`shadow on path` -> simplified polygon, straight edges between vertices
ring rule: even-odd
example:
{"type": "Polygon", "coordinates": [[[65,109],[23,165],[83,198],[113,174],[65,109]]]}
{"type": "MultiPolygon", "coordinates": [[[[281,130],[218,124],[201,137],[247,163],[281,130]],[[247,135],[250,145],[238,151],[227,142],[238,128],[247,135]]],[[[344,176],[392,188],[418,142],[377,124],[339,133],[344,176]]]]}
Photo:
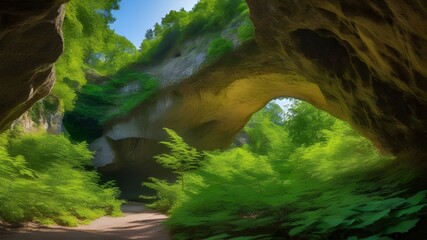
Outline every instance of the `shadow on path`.
{"type": "Polygon", "coordinates": [[[94,221],[89,225],[84,225],[74,228],[56,226],[50,227],[32,226],[19,229],[0,229],[0,239],[3,240],[108,240],[139,239],[168,240],[172,238],[161,224],[167,217],[163,215],[146,209],[142,204],[133,202],[123,205],[122,209],[125,217],[103,217],[94,221]]]}

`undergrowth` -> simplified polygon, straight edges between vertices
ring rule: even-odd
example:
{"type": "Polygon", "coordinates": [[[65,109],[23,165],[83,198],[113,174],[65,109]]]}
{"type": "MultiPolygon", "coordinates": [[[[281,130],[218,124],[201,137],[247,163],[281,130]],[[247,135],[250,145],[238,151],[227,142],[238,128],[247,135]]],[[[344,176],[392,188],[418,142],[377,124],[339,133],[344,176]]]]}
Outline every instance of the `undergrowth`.
{"type": "Polygon", "coordinates": [[[403,163],[398,163],[392,157],[379,155],[371,143],[353,131],[349,125],[333,118],[306,104],[297,102],[290,107],[289,112],[285,114],[278,108],[271,105],[254,116],[246,129],[249,136],[249,143],[241,147],[236,147],[224,152],[205,153],[205,159],[199,169],[186,173],[186,190],[179,190],[179,183],[168,183],[164,181],[157,181],[144,185],[157,190],[153,207],[168,211],[171,216],[166,222],[176,239],[368,239],[391,239],[409,231],[419,222],[421,213],[426,205],[426,191],[414,192],[406,186],[418,176],[417,171],[403,163]],[[290,133],[289,124],[294,131],[290,133]]]}
{"type": "Polygon", "coordinates": [[[77,226],[77,224],[83,224],[105,215],[121,216],[120,206],[122,201],[117,200],[118,190],[111,182],[104,185],[99,185],[99,175],[94,171],[86,170],[92,156],[85,143],[73,144],[63,135],[55,136],[43,134],[24,135],[11,131],[0,135],[0,221],[15,225],[19,225],[25,222],[34,221],[45,225],[56,224],[68,226],[77,226]]]}

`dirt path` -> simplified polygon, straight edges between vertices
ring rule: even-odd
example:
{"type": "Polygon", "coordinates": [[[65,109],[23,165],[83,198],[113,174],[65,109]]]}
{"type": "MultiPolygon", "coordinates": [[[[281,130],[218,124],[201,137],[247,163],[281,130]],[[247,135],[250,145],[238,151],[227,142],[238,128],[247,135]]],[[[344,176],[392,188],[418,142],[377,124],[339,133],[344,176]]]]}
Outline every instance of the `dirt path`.
{"type": "Polygon", "coordinates": [[[128,203],[121,208],[126,216],[117,218],[109,217],[103,217],[94,221],[89,225],[80,226],[76,228],[60,227],[28,227],[16,230],[4,230],[0,229],[0,239],[3,240],[122,240],[126,239],[163,240],[167,240],[171,239],[168,233],[161,224],[167,217],[164,215],[148,210],[141,203],[128,203]]]}

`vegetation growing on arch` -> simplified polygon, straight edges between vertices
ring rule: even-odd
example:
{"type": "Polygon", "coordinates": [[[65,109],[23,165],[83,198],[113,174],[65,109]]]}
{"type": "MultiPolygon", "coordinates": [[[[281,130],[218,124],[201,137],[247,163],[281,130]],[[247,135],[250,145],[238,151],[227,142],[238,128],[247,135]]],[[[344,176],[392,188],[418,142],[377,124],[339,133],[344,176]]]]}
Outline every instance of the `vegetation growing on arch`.
{"type": "Polygon", "coordinates": [[[207,57],[210,60],[214,60],[231,51],[232,51],[233,47],[233,43],[230,40],[220,37],[215,39],[210,43],[208,50],[207,57]]]}
{"type": "MultiPolygon", "coordinates": [[[[146,39],[142,42],[140,47],[141,51],[141,55],[138,61],[145,63],[149,63],[163,58],[168,51],[175,45],[198,35],[212,32],[217,33],[225,28],[229,24],[234,21],[243,21],[248,18],[249,12],[246,2],[243,0],[200,0],[189,13],[183,9],[178,11],[172,10],[164,17],[160,23],[156,23],[153,29],[148,30],[146,39]]],[[[244,29],[247,33],[242,33],[242,37],[247,41],[250,30],[244,29]]]]}
{"type": "Polygon", "coordinates": [[[107,81],[103,84],[87,84],[83,86],[78,94],[78,98],[76,102],[76,106],[74,110],[65,114],[64,120],[64,124],[74,140],[83,141],[92,141],[99,137],[102,133],[102,124],[110,120],[124,117],[138,106],[156,93],[159,88],[159,83],[157,79],[147,74],[141,72],[128,70],[123,70],[114,75],[107,81]]]}

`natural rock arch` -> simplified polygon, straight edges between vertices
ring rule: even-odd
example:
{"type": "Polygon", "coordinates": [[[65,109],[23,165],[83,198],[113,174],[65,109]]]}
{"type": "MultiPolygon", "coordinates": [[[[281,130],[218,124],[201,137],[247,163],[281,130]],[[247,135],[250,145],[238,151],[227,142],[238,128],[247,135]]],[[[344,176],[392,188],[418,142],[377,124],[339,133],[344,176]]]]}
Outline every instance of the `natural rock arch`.
{"type": "MultiPolygon", "coordinates": [[[[156,98],[140,107],[125,119],[111,123],[107,126],[103,140],[117,150],[116,142],[131,138],[134,149],[145,148],[139,143],[156,141],[162,138],[161,127],[166,126],[174,128],[191,142],[202,148],[213,148],[227,145],[254,112],[271,99],[280,96],[290,96],[303,99],[350,123],[382,149],[398,155],[406,152],[415,153],[424,153],[427,146],[427,31],[425,24],[427,17],[427,4],[423,1],[359,1],[343,0],[267,1],[247,0],[256,32],[256,41],[248,43],[178,84],[163,90],[156,98]]],[[[66,0],[38,2],[35,6],[22,4],[18,1],[7,1],[1,5],[2,18],[0,36],[1,52],[4,63],[0,68],[2,88],[0,111],[0,130],[4,130],[9,124],[36,101],[49,93],[54,80],[52,67],[62,50],[62,40],[60,30],[63,14],[62,5],[66,0]],[[24,56],[26,62],[24,71],[19,66],[24,56]]]]}
{"type": "MultiPolygon", "coordinates": [[[[103,140],[108,139],[115,150],[121,152],[122,144],[113,144],[132,137],[134,159],[144,155],[142,149],[145,141],[157,141],[163,138],[162,127],[169,127],[176,130],[193,145],[205,149],[226,147],[254,113],[272,99],[279,97],[293,97],[305,100],[337,117],[349,122],[360,132],[371,140],[381,149],[396,155],[406,153],[423,153],[427,147],[427,29],[424,25],[427,19],[427,5],[421,1],[405,2],[400,1],[358,2],[344,0],[332,1],[309,0],[305,1],[264,1],[248,0],[252,18],[256,31],[256,40],[246,44],[176,85],[163,90],[150,102],[144,104],[125,119],[111,123],[107,126],[103,140]]],[[[103,147],[95,142],[93,148],[99,150],[103,147]]],[[[177,73],[187,69],[174,69],[177,73]]]]}

